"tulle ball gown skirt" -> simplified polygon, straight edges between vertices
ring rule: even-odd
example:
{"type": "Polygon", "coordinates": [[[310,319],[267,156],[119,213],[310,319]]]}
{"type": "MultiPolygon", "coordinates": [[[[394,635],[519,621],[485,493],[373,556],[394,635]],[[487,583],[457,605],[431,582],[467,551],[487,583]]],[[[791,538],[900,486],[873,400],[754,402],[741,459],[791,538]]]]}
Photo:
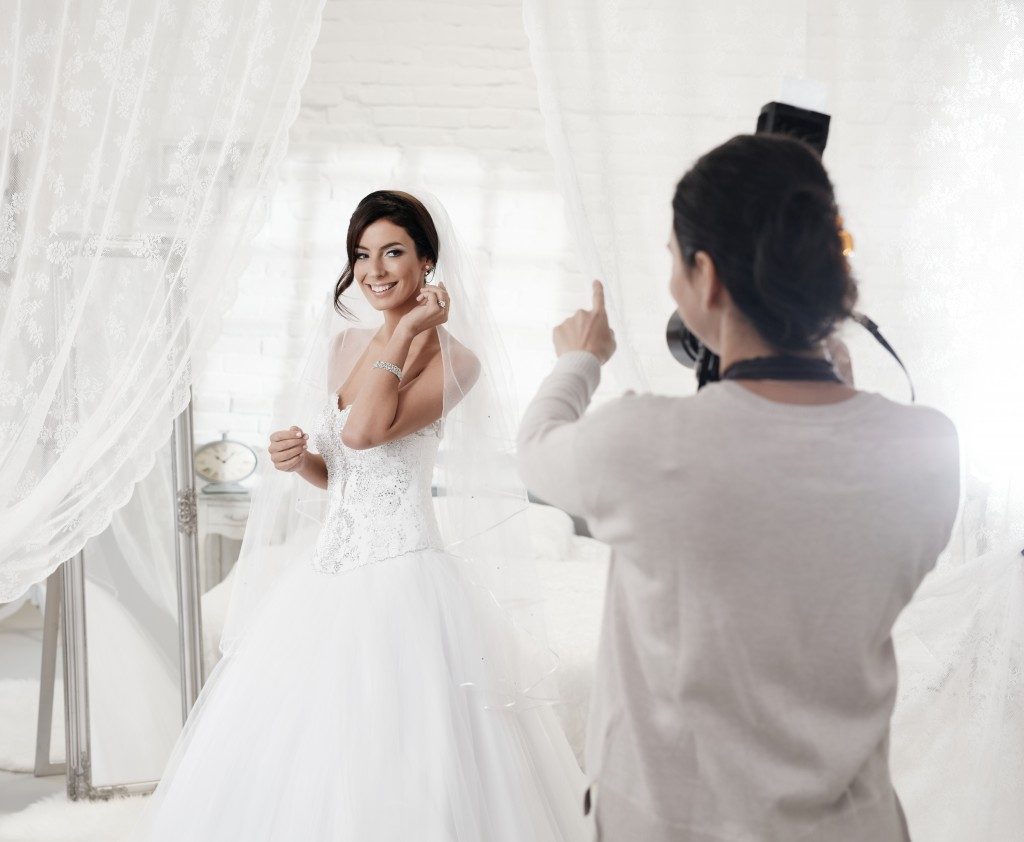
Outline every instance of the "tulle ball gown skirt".
{"type": "Polygon", "coordinates": [[[485,593],[471,585],[460,571],[462,561],[435,550],[422,550],[332,576],[300,562],[285,574],[238,649],[217,665],[189,719],[162,780],[133,838],[150,842],[474,842],[558,842],[587,838],[580,806],[582,775],[552,709],[542,705],[511,713],[479,690],[489,682],[489,655],[480,623],[494,621],[485,593]]]}

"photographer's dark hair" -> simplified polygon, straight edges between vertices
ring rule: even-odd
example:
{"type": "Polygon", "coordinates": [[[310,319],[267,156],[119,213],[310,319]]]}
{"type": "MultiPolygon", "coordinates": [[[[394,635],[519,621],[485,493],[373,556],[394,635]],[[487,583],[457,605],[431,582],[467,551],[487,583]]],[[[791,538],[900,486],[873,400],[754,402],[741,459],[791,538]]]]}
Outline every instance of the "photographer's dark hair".
{"type": "Polygon", "coordinates": [[[805,143],[781,134],[739,135],[702,156],[678,183],[673,200],[674,229],[686,266],[693,267],[696,251],[707,252],[736,305],[768,343],[783,351],[805,351],[830,334],[837,323],[850,315],[858,296],[839,235],[834,190],[817,152],[805,143]]]}
{"type": "Polygon", "coordinates": [[[439,238],[434,222],[426,208],[414,195],[399,191],[381,190],[369,194],[360,201],[350,219],[346,241],[347,265],[336,283],[334,305],[336,311],[347,318],[352,314],[341,302],[342,295],[353,282],[357,247],[366,229],[376,221],[387,220],[404,229],[412,239],[418,258],[427,257],[436,264],[439,250],[439,238]]]}

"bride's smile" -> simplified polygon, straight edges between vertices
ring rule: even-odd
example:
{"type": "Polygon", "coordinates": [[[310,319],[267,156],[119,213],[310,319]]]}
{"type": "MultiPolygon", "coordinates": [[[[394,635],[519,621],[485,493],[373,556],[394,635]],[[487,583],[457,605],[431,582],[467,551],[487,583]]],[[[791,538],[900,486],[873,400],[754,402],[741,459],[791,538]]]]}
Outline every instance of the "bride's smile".
{"type": "Polygon", "coordinates": [[[405,229],[389,220],[381,219],[366,227],[356,247],[353,268],[356,280],[374,309],[387,310],[397,307],[416,304],[415,296],[422,286],[430,262],[424,257],[419,257],[412,239],[405,229]]]}

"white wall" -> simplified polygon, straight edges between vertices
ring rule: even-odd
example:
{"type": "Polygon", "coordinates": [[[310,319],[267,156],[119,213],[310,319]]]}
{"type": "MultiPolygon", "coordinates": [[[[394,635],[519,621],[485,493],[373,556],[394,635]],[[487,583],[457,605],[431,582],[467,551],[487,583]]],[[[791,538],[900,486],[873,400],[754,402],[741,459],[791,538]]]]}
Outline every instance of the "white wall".
{"type": "Polygon", "coordinates": [[[554,358],[550,343],[550,318],[536,320],[523,302],[537,302],[544,311],[575,309],[588,299],[587,283],[574,276],[576,259],[568,239],[551,159],[547,153],[519,0],[455,0],[451,2],[328,0],[323,25],[268,223],[258,240],[253,263],[195,390],[196,444],[218,437],[221,430],[254,444],[266,444],[273,398],[294,365],[319,296],[329,293],[344,262],[344,239],[348,218],[359,198],[372,189],[400,184],[410,176],[425,180],[445,204],[467,243],[475,250],[482,283],[488,285],[514,355],[521,394],[529,389],[554,358]],[[580,288],[579,298],[554,291],[580,288]]]}

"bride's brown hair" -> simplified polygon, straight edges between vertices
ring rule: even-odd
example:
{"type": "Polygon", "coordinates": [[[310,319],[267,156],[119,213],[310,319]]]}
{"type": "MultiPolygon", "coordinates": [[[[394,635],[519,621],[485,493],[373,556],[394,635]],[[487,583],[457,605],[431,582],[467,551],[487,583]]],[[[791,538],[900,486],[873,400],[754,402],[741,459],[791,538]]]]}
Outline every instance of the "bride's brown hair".
{"type": "Polygon", "coordinates": [[[350,219],[346,241],[347,265],[336,283],[334,301],[335,311],[349,319],[353,314],[341,301],[342,294],[353,283],[357,245],[367,227],[380,220],[387,220],[404,229],[413,241],[417,257],[430,259],[436,266],[439,249],[439,238],[434,222],[426,208],[415,196],[401,191],[381,190],[369,194],[360,201],[350,219]]]}

